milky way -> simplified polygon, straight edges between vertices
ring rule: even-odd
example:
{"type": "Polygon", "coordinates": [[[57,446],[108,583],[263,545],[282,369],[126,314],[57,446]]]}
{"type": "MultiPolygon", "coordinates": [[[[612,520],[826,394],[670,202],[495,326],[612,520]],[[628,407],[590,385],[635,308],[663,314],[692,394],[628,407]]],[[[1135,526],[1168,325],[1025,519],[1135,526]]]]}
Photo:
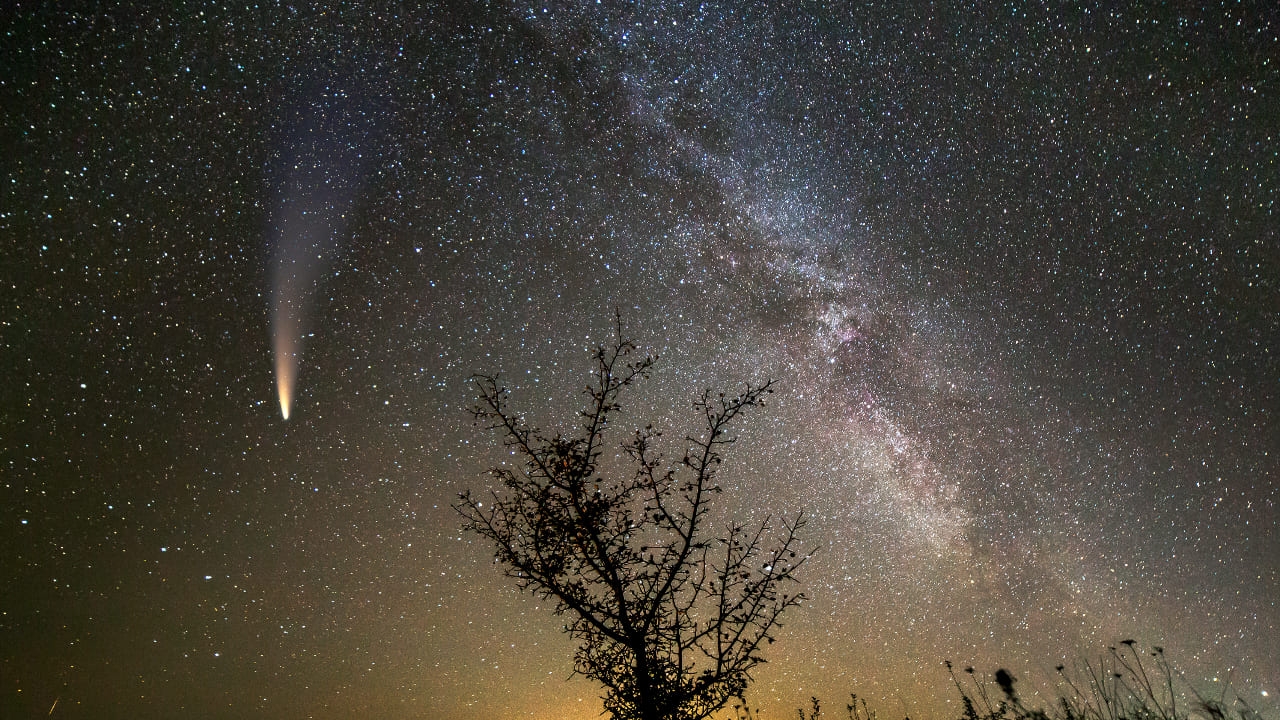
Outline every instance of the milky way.
{"type": "Polygon", "coordinates": [[[546,604],[516,591],[449,506],[463,489],[483,490],[503,448],[470,420],[472,372],[501,372],[530,421],[555,429],[571,425],[594,342],[607,338],[616,309],[641,348],[660,356],[653,377],[627,400],[621,430],[652,421],[677,439],[694,424],[690,400],[703,390],[774,379],[774,402],[748,419],[724,469],[723,520],[809,512],[806,604],[789,618],[749,694],[767,717],[788,717],[813,694],[836,708],[855,691],[887,717],[958,718],[943,661],[1010,669],[1029,686],[1049,687],[1055,665],[1089,659],[1125,638],[1163,647],[1191,684],[1217,695],[1227,683],[1268,717],[1280,715],[1280,519],[1278,150],[1280,29],[1270,6],[1121,12],[1091,7],[884,5],[607,3],[446,4],[414,10],[198,5],[167,17],[19,9],[7,30],[0,224],[5,248],[0,543],[0,716],[96,717],[266,717],[593,718],[601,712],[597,687],[570,675],[572,646],[546,604]]]}

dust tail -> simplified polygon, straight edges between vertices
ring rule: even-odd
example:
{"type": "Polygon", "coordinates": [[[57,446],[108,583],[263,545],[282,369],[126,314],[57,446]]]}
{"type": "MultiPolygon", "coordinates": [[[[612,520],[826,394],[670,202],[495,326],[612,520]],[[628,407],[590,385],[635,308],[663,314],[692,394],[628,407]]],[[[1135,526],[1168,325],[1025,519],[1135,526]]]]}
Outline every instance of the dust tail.
{"type": "MultiPolygon", "coordinates": [[[[290,418],[297,372],[297,363],[296,342],[292,333],[281,332],[278,328],[274,339],[275,369],[277,392],[281,413],[284,421],[290,418]]],[[[290,326],[294,323],[283,323],[290,326]]]]}

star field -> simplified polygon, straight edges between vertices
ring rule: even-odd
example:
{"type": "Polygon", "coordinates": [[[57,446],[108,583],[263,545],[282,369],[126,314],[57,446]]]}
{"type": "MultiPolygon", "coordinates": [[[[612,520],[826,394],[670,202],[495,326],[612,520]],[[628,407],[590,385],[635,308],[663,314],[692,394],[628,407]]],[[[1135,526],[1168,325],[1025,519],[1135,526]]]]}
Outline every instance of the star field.
{"type": "Polygon", "coordinates": [[[594,718],[599,690],[571,673],[572,646],[546,604],[515,591],[450,506],[463,488],[482,490],[503,449],[470,420],[471,373],[501,371],[532,422],[554,429],[572,421],[595,342],[608,338],[615,308],[658,369],[626,404],[626,423],[655,423],[677,438],[694,424],[689,402],[702,390],[775,379],[770,406],[748,418],[726,464],[722,516],[746,521],[807,510],[806,605],[791,614],[748,696],[769,717],[785,717],[814,694],[836,706],[853,691],[887,715],[944,720],[961,715],[942,663],[1009,668],[1031,686],[1127,637],[1163,647],[1191,684],[1217,692],[1226,683],[1271,718],[1280,692],[1280,357],[1280,16],[1266,3],[1130,10],[1078,5],[626,3],[443,3],[414,7],[193,4],[165,13],[19,6],[0,23],[0,370],[0,717],[594,718]]]}

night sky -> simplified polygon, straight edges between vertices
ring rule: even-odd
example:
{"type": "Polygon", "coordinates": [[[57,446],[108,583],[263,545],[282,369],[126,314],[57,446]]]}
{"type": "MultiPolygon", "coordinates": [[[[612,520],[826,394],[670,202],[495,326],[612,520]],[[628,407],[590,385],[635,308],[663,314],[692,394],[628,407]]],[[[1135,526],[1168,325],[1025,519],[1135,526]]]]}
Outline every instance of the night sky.
{"type": "Polygon", "coordinates": [[[620,425],[655,423],[677,439],[697,424],[689,402],[702,390],[774,379],[772,403],[749,417],[724,469],[723,516],[745,521],[808,510],[807,605],[791,613],[748,698],[776,719],[817,695],[839,709],[854,691],[889,717],[947,720],[960,714],[943,660],[1049,684],[1054,665],[1092,658],[1125,638],[1163,647],[1192,684],[1218,692],[1225,683],[1274,718],[1280,686],[1280,15],[1272,2],[1135,10],[1025,3],[874,3],[603,2],[447,3],[419,8],[193,3],[163,14],[65,10],[76,3],[41,3],[0,12],[0,717],[590,719],[600,713],[599,688],[570,674],[572,646],[545,602],[517,592],[449,505],[465,487],[483,491],[502,448],[470,419],[471,373],[501,371],[532,423],[566,428],[618,308],[629,334],[660,361],[620,425]]]}

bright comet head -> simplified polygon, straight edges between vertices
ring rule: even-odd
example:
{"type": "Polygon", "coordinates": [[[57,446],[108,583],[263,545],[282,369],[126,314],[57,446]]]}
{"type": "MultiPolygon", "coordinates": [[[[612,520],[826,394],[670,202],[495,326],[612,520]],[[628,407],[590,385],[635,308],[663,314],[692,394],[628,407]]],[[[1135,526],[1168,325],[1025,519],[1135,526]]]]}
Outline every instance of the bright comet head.
{"type": "Polygon", "coordinates": [[[279,401],[283,418],[285,420],[289,420],[291,400],[288,388],[287,389],[282,383],[278,388],[279,401]]]}

